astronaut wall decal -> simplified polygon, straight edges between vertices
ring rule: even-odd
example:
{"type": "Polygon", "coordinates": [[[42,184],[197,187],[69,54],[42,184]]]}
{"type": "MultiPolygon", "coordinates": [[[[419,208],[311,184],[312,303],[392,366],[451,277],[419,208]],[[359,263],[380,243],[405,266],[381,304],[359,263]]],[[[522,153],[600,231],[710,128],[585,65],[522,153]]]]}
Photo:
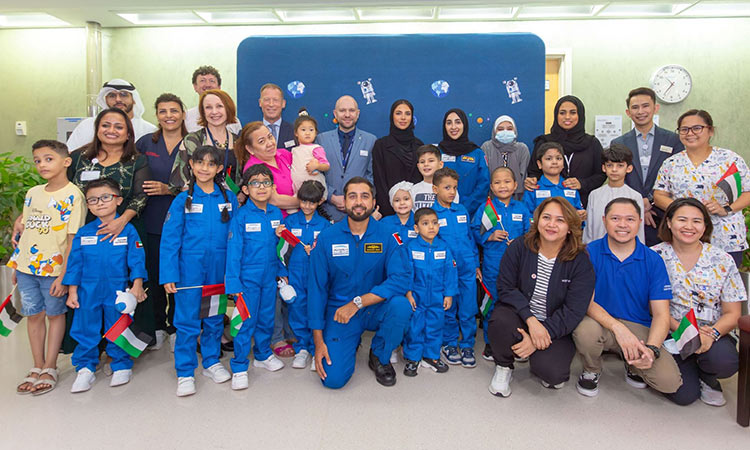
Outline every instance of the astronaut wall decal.
{"type": "Polygon", "coordinates": [[[372,84],[372,79],[368,78],[367,80],[358,81],[357,83],[360,87],[363,96],[366,101],[366,104],[369,104],[377,102],[377,99],[375,97],[376,93],[372,84]]]}
{"type": "Polygon", "coordinates": [[[517,82],[517,77],[515,77],[511,80],[507,80],[502,82],[506,87],[507,92],[509,97],[512,101],[512,104],[518,103],[522,101],[520,88],[517,82]]]}

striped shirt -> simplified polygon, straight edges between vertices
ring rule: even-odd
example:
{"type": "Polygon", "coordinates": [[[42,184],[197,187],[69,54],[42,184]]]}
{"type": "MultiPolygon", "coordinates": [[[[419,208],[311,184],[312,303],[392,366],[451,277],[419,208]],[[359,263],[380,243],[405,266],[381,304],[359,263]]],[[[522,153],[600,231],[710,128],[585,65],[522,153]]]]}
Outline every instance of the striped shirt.
{"type": "Polygon", "coordinates": [[[546,308],[548,285],[549,281],[556,258],[548,259],[540,253],[538,255],[538,266],[536,276],[536,281],[534,291],[530,300],[530,308],[533,315],[540,321],[546,320],[546,308]]]}

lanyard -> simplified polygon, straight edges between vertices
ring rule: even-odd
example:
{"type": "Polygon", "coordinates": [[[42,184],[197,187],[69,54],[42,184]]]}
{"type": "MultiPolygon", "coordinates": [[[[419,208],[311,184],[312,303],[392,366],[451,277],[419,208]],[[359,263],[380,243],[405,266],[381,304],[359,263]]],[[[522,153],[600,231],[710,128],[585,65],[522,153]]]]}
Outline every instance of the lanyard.
{"type": "Polygon", "coordinates": [[[563,155],[566,163],[567,170],[567,174],[566,178],[568,178],[570,175],[571,165],[574,154],[570,154],[569,156],[567,155],[563,155]]]}

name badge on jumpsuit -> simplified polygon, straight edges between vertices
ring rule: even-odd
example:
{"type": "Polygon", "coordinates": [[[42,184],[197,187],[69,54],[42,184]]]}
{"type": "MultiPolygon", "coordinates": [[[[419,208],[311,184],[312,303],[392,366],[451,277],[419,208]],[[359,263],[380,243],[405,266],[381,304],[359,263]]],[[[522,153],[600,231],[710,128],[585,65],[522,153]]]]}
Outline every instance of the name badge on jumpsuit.
{"type": "Polygon", "coordinates": [[[187,207],[185,213],[202,213],[203,211],[203,204],[197,204],[193,203],[188,211],[187,207]]]}
{"type": "Polygon", "coordinates": [[[98,241],[98,237],[96,236],[84,236],[82,237],[81,238],[81,245],[97,245],[98,241]]]}
{"type": "Polygon", "coordinates": [[[245,231],[248,232],[260,232],[261,230],[261,224],[259,223],[246,223],[245,226],[245,231]]]}
{"type": "Polygon", "coordinates": [[[338,257],[349,256],[349,245],[347,244],[333,244],[332,247],[332,256],[334,257],[338,257]]]}
{"type": "Polygon", "coordinates": [[[434,259],[437,260],[442,260],[446,259],[446,251],[436,251],[434,254],[434,259]]]}
{"type": "Polygon", "coordinates": [[[113,242],[113,246],[121,246],[126,245],[128,244],[128,240],[127,236],[122,236],[124,237],[117,237],[113,242]]]}

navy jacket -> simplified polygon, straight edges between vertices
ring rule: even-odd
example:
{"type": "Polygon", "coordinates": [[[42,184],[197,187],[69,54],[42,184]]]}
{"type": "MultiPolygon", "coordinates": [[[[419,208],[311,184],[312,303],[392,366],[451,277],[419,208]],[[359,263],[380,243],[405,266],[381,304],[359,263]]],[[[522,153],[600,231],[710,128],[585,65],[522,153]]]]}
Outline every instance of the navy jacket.
{"type": "MultiPolygon", "coordinates": [[[[595,272],[587,252],[583,250],[573,261],[555,261],[548,285],[546,309],[547,319],[542,323],[548,331],[552,340],[570,335],[586,314],[595,286],[595,272]]],[[[532,316],[530,302],[535,287],[538,258],[538,254],[526,247],[523,238],[517,238],[510,244],[501,261],[497,285],[499,302],[513,308],[524,321],[532,316]]]]}

